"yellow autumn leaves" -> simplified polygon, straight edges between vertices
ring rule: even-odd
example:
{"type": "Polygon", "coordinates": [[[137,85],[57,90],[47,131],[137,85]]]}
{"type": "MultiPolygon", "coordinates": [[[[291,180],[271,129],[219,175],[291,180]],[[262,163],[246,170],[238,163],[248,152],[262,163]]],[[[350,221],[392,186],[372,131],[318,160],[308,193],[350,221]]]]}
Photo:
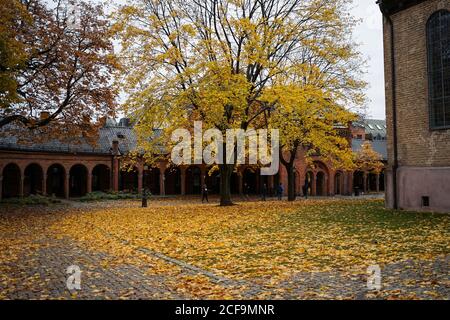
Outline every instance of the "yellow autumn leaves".
{"type": "MultiPolygon", "coordinates": [[[[267,278],[278,279],[303,271],[307,272],[337,269],[353,272],[361,272],[372,263],[382,264],[407,259],[427,259],[449,253],[449,218],[445,216],[425,216],[413,213],[393,213],[384,209],[381,201],[332,201],[328,200],[299,203],[241,203],[236,206],[222,208],[214,205],[201,205],[155,206],[147,208],[111,208],[79,214],[69,214],[51,228],[56,234],[62,234],[98,247],[105,247],[98,241],[104,241],[104,231],[126,241],[136,248],[147,248],[232,279],[250,279],[257,281],[267,278]]],[[[132,253],[119,250],[117,256],[124,258],[132,253]]]]}

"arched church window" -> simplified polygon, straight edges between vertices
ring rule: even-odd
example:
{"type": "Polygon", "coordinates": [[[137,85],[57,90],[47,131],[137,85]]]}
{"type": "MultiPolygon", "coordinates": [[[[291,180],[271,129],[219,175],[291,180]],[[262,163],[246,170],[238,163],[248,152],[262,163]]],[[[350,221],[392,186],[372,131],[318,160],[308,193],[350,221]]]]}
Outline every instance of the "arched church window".
{"type": "Polygon", "coordinates": [[[430,128],[435,129],[450,128],[450,11],[442,10],[433,14],[430,18],[427,24],[428,67],[429,87],[429,100],[430,122],[430,128]]]}

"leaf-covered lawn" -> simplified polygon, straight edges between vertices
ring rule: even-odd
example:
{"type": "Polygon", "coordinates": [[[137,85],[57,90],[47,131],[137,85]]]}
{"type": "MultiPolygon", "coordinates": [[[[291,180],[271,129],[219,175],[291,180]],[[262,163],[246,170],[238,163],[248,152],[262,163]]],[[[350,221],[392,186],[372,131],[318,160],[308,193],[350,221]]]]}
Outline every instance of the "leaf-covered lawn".
{"type": "Polygon", "coordinates": [[[104,250],[122,257],[131,253],[122,251],[121,246],[104,236],[105,232],[128,241],[133,245],[154,250],[233,279],[269,279],[274,282],[298,272],[336,270],[359,273],[364,272],[369,265],[390,263],[408,259],[424,260],[450,254],[450,216],[427,213],[397,212],[386,210],[381,200],[309,200],[292,203],[282,202],[248,202],[229,207],[219,207],[215,204],[155,205],[148,208],[140,208],[138,202],[130,202],[128,206],[123,207],[78,211],[66,214],[51,225],[50,230],[58,236],[70,237],[82,241],[98,250],[104,250]]]}

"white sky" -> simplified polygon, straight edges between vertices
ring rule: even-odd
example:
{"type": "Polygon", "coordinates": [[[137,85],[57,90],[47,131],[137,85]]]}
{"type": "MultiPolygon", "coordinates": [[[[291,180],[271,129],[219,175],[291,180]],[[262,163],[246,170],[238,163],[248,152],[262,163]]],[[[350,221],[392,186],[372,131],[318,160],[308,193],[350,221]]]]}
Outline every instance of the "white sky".
{"type": "Polygon", "coordinates": [[[385,119],[385,108],[384,73],[382,19],[382,15],[375,0],[355,0],[352,14],[356,17],[362,20],[360,24],[355,30],[354,34],[356,42],[360,43],[360,50],[368,62],[367,74],[365,75],[365,79],[369,84],[367,91],[367,95],[369,99],[368,106],[368,118],[381,119],[385,119]]]}

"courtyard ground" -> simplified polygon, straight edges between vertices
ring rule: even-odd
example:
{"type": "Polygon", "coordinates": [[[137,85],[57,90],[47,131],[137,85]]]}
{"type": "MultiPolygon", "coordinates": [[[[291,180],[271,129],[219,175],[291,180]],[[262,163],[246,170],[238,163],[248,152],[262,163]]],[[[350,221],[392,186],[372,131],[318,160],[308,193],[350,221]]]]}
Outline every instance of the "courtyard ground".
{"type": "Polygon", "coordinates": [[[233,207],[219,207],[215,198],[208,204],[200,204],[197,198],[175,198],[171,199],[150,199],[148,208],[141,208],[139,201],[109,201],[86,203],[72,201],[46,207],[0,206],[0,299],[7,299],[272,299],[450,299],[450,216],[445,214],[398,212],[384,209],[382,199],[317,199],[299,200],[293,203],[274,201],[259,201],[239,202],[233,207]],[[67,267],[77,265],[81,271],[81,290],[67,290],[67,267]],[[381,290],[367,288],[368,267],[377,265],[381,270],[381,290]]]}

